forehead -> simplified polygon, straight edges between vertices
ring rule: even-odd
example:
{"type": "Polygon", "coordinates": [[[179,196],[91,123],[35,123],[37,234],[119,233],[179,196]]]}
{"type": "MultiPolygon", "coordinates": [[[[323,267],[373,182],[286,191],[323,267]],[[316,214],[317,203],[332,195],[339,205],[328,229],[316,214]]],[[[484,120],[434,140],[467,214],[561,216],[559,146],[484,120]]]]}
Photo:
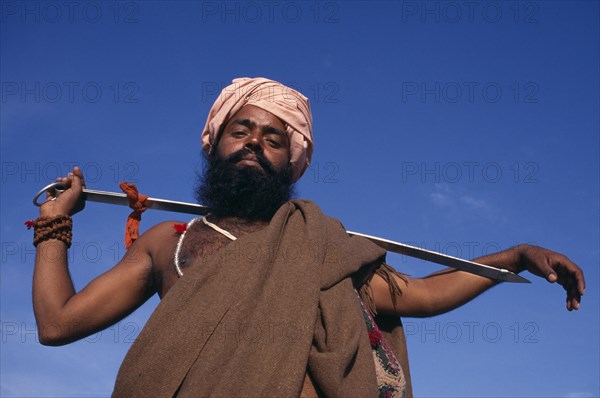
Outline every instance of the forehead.
{"type": "Polygon", "coordinates": [[[225,127],[228,127],[236,122],[236,120],[249,120],[258,126],[268,126],[285,131],[286,129],[285,124],[277,117],[271,113],[260,108],[252,105],[246,105],[233,115],[227,123],[225,127]]]}

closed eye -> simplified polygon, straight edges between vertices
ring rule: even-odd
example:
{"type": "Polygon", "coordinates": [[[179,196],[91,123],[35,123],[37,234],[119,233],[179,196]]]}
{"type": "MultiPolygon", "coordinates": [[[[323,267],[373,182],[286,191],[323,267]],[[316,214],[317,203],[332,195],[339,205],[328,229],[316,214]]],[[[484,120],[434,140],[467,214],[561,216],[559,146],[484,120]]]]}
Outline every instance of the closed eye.
{"type": "Polygon", "coordinates": [[[267,139],[267,141],[272,147],[276,148],[280,148],[282,146],[281,143],[276,140],[272,139],[267,139]]]}

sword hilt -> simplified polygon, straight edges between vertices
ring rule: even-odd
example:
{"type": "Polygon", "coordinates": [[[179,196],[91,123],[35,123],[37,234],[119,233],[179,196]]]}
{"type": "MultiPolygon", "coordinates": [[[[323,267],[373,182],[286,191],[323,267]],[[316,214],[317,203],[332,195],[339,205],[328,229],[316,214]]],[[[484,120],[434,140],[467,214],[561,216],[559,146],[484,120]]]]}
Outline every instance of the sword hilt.
{"type": "MultiPolygon", "coordinates": [[[[175,201],[156,198],[148,198],[145,203],[149,209],[177,212],[200,215],[206,215],[209,211],[208,207],[200,205],[175,201]]],[[[127,197],[124,193],[119,193],[86,189],[82,190],[84,200],[89,201],[126,206],[129,206],[129,201],[127,197]]],[[[54,200],[68,187],[60,182],[55,182],[46,186],[36,193],[33,199],[33,204],[39,207],[50,200],[54,200]],[[47,192],[52,192],[54,197],[43,202],[39,202],[40,196],[47,192]]]]}
{"type": "Polygon", "coordinates": [[[33,205],[40,207],[45,203],[51,200],[55,200],[57,196],[67,188],[66,185],[60,182],[55,182],[46,186],[36,193],[33,199],[33,205]],[[48,199],[41,203],[38,202],[39,197],[43,194],[52,190],[54,194],[54,198],[48,199]]]}

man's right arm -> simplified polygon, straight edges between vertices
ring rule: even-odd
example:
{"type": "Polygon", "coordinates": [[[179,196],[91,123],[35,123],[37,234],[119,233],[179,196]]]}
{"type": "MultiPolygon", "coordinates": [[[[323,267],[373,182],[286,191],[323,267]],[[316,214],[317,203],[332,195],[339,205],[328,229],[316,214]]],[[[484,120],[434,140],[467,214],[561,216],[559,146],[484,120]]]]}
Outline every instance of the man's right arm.
{"type": "Polygon", "coordinates": [[[61,241],[53,240],[40,243],[37,250],[33,284],[33,301],[40,342],[45,345],[62,345],[78,340],[105,328],[122,319],[141,305],[156,292],[152,282],[152,262],[147,252],[141,248],[143,242],[141,237],[128,251],[121,261],[116,266],[93,280],[79,292],[75,292],[68,270],[66,245],[61,241]]]}
{"type": "MultiPolygon", "coordinates": [[[[43,345],[63,345],[85,337],[107,327],[123,318],[140,306],[157,291],[152,282],[152,259],[148,247],[156,238],[158,228],[153,228],[140,237],[129,249],[123,258],[116,266],[93,280],[79,292],[75,291],[68,269],[66,243],[53,239],[40,242],[37,247],[33,284],[33,303],[40,341],[43,345]]],[[[81,190],[84,185],[80,169],[76,169],[67,178],[58,179],[69,187],[58,199],[43,205],[40,211],[41,215],[50,217],[62,214],[74,214],[81,205],[81,190]]]]}

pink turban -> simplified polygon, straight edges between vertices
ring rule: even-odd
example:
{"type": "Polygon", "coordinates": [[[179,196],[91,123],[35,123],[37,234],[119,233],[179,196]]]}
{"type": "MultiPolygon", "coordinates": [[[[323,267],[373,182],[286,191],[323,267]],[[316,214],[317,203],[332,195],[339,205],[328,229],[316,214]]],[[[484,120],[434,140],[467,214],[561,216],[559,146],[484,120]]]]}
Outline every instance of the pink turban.
{"type": "Polygon", "coordinates": [[[264,78],[238,78],[233,80],[231,85],[224,88],[209,112],[206,124],[201,136],[203,151],[208,154],[212,151],[219,139],[218,134],[231,117],[245,105],[252,105],[269,112],[280,119],[286,126],[286,131],[290,140],[290,149],[292,173],[292,180],[297,181],[306,170],[310,162],[313,150],[312,119],[309,102],[307,98],[297,91],[272,80],[264,78]]]}

